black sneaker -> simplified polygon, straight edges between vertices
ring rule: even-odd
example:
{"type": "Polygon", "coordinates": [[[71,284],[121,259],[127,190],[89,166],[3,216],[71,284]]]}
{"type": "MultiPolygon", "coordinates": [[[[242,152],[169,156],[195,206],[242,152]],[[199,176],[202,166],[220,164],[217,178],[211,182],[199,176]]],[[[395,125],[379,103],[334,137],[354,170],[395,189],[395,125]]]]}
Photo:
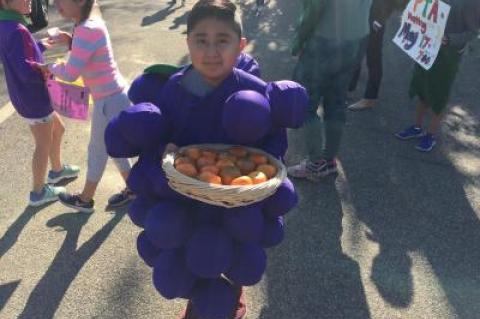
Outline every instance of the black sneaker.
{"type": "Polygon", "coordinates": [[[94,210],[94,201],[92,198],[90,201],[86,202],[83,201],[78,194],[74,194],[62,193],[63,194],[59,194],[59,201],[64,205],[71,208],[78,210],[79,212],[92,213],[94,210]]]}
{"type": "Polygon", "coordinates": [[[114,208],[115,207],[119,207],[125,205],[131,201],[136,198],[136,196],[130,189],[126,188],[119,193],[118,193],[111,196],[108,201],[108,207],[114,208]]]}

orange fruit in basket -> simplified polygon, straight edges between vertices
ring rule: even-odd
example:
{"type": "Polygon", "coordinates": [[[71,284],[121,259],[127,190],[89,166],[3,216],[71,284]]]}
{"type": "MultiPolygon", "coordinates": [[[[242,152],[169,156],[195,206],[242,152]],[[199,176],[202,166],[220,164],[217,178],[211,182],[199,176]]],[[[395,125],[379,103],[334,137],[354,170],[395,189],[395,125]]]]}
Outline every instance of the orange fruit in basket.
{"type": "Polygon", "coordinates": [[[217,153],[216,151],[212,150],[205,149],[207,150],[201,150],[202,157],[207,157],[215,159],[217,159],[218,154],[217,153]]]}
{"type": "Polygon", "coordinates": [[[208,171],[204,171],[199,174],[198,179],[205,182],[213,184],[217,184],[221,185],[222,183],[221,177],[213,173],[208,171]]]}
{"type": "Polygon", "coordinates": [[[210,172],[216,175],[220,172],[220,168],[214,165],[208,165],[200,168],[200,172],[210,172]]]}
{"type": "Polygon", "coordinates": [[[274,177],[277,173],[277,168],[274,166],[270,164],[262,164],[257,166],[257,171],[263,172],[269,179],[274,177]]]}
{"type": "Polygon", "coordinates": [[[252,153],[251,155],[250,153],[249,159],[252,161],[257,165],[267,164],[268,162],[268,158],[264,155],[257,153],[252,153]]]}
{"type": "Polygon", "coordinates": [[[183,156],[176,158],[174,162],[175,166],[176,166],[180,164],[193,164],[193,160],[190,158],[186,156],[183,156]]]}
{"type": "Polygon", "coordinates": [[[232,181],[230,185],[234,185],[238,186],[245,185],[252,185],[253,183],[252,179],[248,176],[241,176],[232,180],[232,181]]]}
{"type": "Polygon", "coordinates": [[[219,174],[222,180],[222,184],[226,185],[230,185],[233,180],[238,177],[242,176],[241,172],[240,171],[237,167],[233,166],[228,166],[221,169],[219,174]]]}
{"type": "Polygon", "coordinates": [[[197,167],[200,168],[204,166],[213,165],[215,164],[215,159],[210,157],[206,157],[202,156],[203,157],[198,158],[196,162],[197,167]]]}
{"type": "Polygon", "coordinates": [[[265,182],[269,179],[268,178],[264,172],[258,171],[253,171],[248,175],[252,180],[253,184],[257,184],[265,182]]]}
{"type": "Polygon", "coordinates": [[[222,152],[218,154],[218,160],[223,159],[228,159],[232,161],[232,162],[236,162],[237,158],[236,156],[227,152],[222,152]]]}
{"type": "Polygon", "coordinates": [[[188,176],[193,177],[197,176],[198,173],[197,170],[193,164],[187,163],[181,163],[183,164],[178,164],[176,167],[177,171],[178,171],[183,174],[188,176]]]}
{"type": "Polygon", "coordinates": [[[215,165],[221,169],[225,167],[234,166],[235,166],[235,164],[232,160],[225,158],[223,159],[221,159],[216,162],[215,165]]]}
{"type": "Polygon", "coordinates": [[[227,151],[231,154],[237,157],[245,157],[248,153],[248,151],[244,148],[240,146],[236,146],[231,148],[227,151]]]}
{"type": "Polygon", "coordinates": [[[185,155],[194,160],[196,160],[200,158],[201,157],[201,153],[200,149],[199,149],[195,147],[190,147],[192,148],[187,148],[184,152],[185,155]]]}
{"type": "Polygon", "coordinates": [[[240,170],[243,175],[247,175],[256,169],[256,164],[252,161],[246,158],[239,158],[241,159],[237,160],[236,165],[240,170]]]}

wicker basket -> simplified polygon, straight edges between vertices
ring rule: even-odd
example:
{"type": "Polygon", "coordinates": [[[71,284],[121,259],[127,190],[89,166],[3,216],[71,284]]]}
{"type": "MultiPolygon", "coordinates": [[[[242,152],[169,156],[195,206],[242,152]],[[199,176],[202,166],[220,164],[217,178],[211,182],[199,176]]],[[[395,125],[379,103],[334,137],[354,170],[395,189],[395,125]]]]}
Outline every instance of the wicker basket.
{"type": "Polygon", "coordinates": [[[177,152],[167,153],[163,159],[162,167],[169,181],[170,187],[176,191],[190,198],[210,204],[229,208],[249,205],[260,201],[272,195],[280,185],[287,175],[285,166],[278,160],[269,154],[259,149],[241,146],[248,151],[261,154],[266,156],[271,164],[276,166],[277,170],[277,175],[264,182],[257,184],[245,186],[237,186],[210,184],[185,175],[177,171],[174,166],[174,162],[178,154],[181,154],[186,148],[195,147],[200,149],[225,150],[235,146],[236,145],[216,144],[197,144],[180,148],[177,152]]]}

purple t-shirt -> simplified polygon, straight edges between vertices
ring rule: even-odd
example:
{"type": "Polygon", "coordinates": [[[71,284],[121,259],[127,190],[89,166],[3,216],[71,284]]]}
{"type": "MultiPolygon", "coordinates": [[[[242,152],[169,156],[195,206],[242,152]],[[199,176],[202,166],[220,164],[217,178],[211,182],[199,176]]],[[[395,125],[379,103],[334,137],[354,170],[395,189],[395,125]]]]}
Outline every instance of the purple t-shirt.
{"type": "Polygon", "coordinates": [[[53,111],[46,86],[42,74],[33,68],[27,61],[34,61],[43,63],[42,50],[26,27],[15,21],[6,21],[0,21],[0,58],[3,65],[8,90],[11,102],[17,111],[22,117],[29,118],[38,118],[45,117],[53,111]]]}

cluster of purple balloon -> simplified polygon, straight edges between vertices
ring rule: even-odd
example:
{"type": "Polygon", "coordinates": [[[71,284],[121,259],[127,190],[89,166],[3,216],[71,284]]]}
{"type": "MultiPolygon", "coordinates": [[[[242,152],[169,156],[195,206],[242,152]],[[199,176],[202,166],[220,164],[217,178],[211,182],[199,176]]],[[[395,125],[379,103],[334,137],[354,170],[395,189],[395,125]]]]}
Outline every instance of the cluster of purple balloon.
{"type": "MultiPolygon", "coordinates": [[[[275,193],[263,201],[247,206],[232,208],[211,205],[188,198],[172,190],[161,167],[161,157],[169,136],[169,126],[160,109],[150,103],[140,103],[123,112],[108,125],[105,137],[109,154],[116,157],[139,157],[130,174],[128,185],[138,196],[130,205],[129,214],[132,222],[143,229],[137,240],[138,253],[148,266],[153,267],[153,283],[158,292],[167,299],[186,298],[191,300],[196,311],[202,318],[226,318],[236,305],[237,297],[234,286],[250,286],[259,282],[266,268],[267,257],[264,249],[280,244],[284,236],[284,223],[283,216],[297,204],[298,198],[292,183],[286,178],[275,193]]],[[[240,91],[233,94],[225,102],[222,125],[228,138],[244,145],[253,144],[265,136],[271,127],[299,127],[303,122],[307,99],[305,90],[293,81],[270,82],[265,95],[252,91],[240,91]]]]}

